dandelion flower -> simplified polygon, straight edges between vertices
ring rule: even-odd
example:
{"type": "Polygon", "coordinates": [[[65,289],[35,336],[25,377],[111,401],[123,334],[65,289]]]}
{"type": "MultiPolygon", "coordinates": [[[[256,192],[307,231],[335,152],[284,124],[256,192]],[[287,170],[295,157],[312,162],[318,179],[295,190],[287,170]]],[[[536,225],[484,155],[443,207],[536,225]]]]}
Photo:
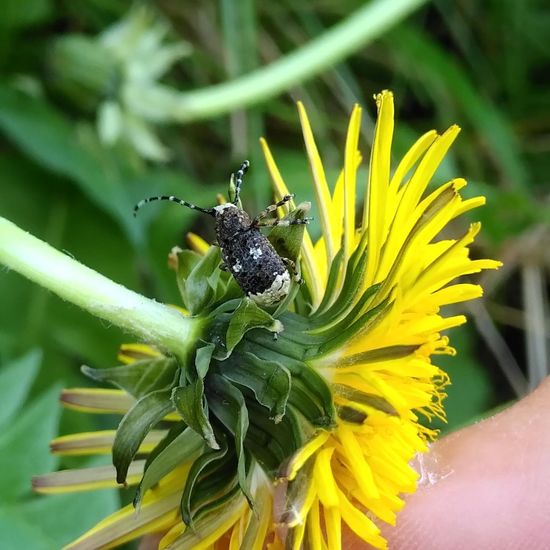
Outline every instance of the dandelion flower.
{"type": "MultiPolygon", "coordinates": [[[[461,276],[499,267],[499,261],[469,259],[469,248],[481,226],[476,222],[453,239],[441,236],[450,221],[485,202],[483,196],[464,200],[459,192],[467,183],[459,177],[433,189],[427,186],[460,130],[454,125],[440,135],[433,131],[421,136],[392,171],[391,153],[394,119],[393,95],[386,91],[376,96],[378,113],[363,210],[357,216],[358,171],[362,158],[358,148],[362,109],[357,105],[351,114],[344,151],[344,166],[334,186],[329,186],[304,106],[298,105],[322,234],[315,243],[303,225],[274,229],[268,237],[298,261],[306,284],[296,285],[282,305],[262,309],[244,296],[229,274],[219,270],[220,252],[195,235],[189,236],[190,250],[173,249],[169,263],[176,272],[186,317],[196,330],[194,340],[177,353],[151,338],[149,342],[121,347],[121,367],[83,371],[97,381],[113,383],[118,389],[70,389],[61,395],[64,406],[87,412],[124,414],[117,430],[58,437],[51,446],[58,454],[113,454],[114,466],[52,473],[34,479],[35,490],[46,493],[125,485],[137,485],[135,502],[104,520],[68,548],[111,547],[149,533],[163,533],[159,548],[228,549],[295,548],[340,549],[343,524],[375,549],[387,547],[378,524],[394,524],[405,494],[415,491],[418,475],[409,463],[437,434],[425,424],[432,417],[446,417],[442,404],[449,378],[433,361],[433,356],[455,353],[443,331],[465,323],[464,315],[443,316],[441,307],[481,296],[480,286],[462,281],[461,276]]],[[[266,142],[261,141],[277,200],[289,193],[266,142]]],[[[279,216],[304,217],[309,205],[289,203],[279,216]]]]}

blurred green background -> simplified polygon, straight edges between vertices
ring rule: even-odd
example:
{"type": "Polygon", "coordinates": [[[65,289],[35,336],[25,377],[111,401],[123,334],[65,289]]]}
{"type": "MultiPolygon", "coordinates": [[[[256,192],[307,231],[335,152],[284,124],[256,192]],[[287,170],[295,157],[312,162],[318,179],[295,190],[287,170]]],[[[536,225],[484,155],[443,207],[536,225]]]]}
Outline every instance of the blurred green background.
{"type": "MultiPolygon", "coordinates": [[[[422,132],[456,123],[464,129],[433,183],[461,175],[469,180],[467,195],[486,194],[489,206],[471,213],[484,227],[472,254],[506,261],[503,270],[484,276],[485,299],[461,308],[472,320],[450,336],[460,355],[437,360],[453,377],[447,402],[449,421],[441,430],[448,431],[475,420],[535,387],[548,374],[548,316],[550,125],[550,6],[541,0],[360,2],[235,0],[197,2],[169,0],[134,4],[104,0],[59,1],[47,0],[4,0],[0,25],[0,214],[94,269],[131,288],[165,302],[177,302],[177,289],[166,263],[167,252],[192,230],[212,241],[212,221],[171,205],[147,208],[135,221],[131,215],[133,204],[145,196],[172,193],[207,207],[214,203],[216,194],[225,192],[230,172],[246,157],[253,163],[243,196],[247,209],[256,210],[270,202],[269,180],[259,150],[258,137],[266,136],[289,188],[302,200],[312,199],[309,174],[294,101],[305,102],[330,178],[341,167],[348,114],[356,101],[367,108],[362,130],[362,149],[366,159],[373,134],[373,94],[387,88],[395,93],[397,119],[393,159],[398,159],[422,132]],[[334,50],[328,41],[336,25],[350,25],[334,50]]],[[[58,548],[132,496],[111,491],[54,497],[32,497],[29,482],[32,475],[85,462],[49,457],[48,441],[57,434],[113,427],[117,420],[60,410],[56,400],[60,387],[88,385],[78,370],[81,363],[97,367],[115,365],[118,345],[133,338],[58,299],[15,274],[0,269],[0,548],[58,548]]]]}

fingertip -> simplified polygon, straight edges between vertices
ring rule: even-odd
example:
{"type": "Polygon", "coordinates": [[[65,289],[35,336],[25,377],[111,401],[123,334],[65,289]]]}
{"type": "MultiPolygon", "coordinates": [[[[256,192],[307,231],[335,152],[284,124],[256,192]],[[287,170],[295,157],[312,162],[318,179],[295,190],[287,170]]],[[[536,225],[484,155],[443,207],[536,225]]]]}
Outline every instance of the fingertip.
{"type": "Polygon", "coordinates": [[[428,454],[420,459],[419,466],[422,482],[416,494],[410,496],[404,509],[398,516],[398,527],[383,529],[390,542],[390,548],[398,549],[481,548],[489,549],[522,547],[537,548],[550,547],[550,530],[547,525],[550,514],[550,406],[550,381],[546,380],[537,390],[511,407],[494,416],[448,436],[433,444],[428,454]]]}

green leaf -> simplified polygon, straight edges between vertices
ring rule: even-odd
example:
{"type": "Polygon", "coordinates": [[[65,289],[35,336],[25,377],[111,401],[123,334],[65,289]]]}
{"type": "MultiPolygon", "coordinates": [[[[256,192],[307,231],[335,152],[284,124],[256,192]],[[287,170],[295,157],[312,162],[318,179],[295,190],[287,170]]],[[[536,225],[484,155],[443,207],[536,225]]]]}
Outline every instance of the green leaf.
{"type": "Polygon", "coordinates": [[[292,278],[291,281],[291,285],[288,293],[286,297],[275,306],[277,307],[273,310],[272,315],[274,318],[278,318],[284,314],[292,305],[296,308],[300,302],[302,303],[307,292],[307,286],[304,285],[292,278]]]}
{"type": "Polygon", "coordinates": [[[288,405],[301,413],[308,422],[314,426],[323,427],[328,427],[334,424],[334,409],[331,397],[329,402],[328,397],[321,401],[318,397],[304,381],[298,378],[292,378],[292,385],[288,401],[288,405]]]}
{"type": "MultiPolygon", "coordinates": [[[[221,277],[223,273],[218,264],[217,266],[207,278],[207,281],[210,287],[213,289],[214,293],[213,301],[216,301],[217,298],[225,293],[226,284],[221,281],[221,277]]],[[[215,249],[217,247],[210,247],[215,249]]],[[[227,277],[228,274],[224,275],[227,277]]]]}
{"type": "Polygon", "coordinates": [[[183,301],[186,303],[186,298],[185,283],[190,274],[196,266],[201,261],[201,255],[194,251],[185,249],[176,248],[172,250],[171,258],[172,256],[176,262],[176,278],[178,287],[183,301]]]}
{"type": "Polygon", "coordinates": [[[93,113],[99,107],[99,118],[101,118],[102,107],[108,103],[116,107],[120,106],[114,97],[104,93],[117,69],[117,60],[100,41],[82,34],[63,33],[57,36],[49,46],[47,60],[50,85],[54,88],[58,94],[62,94],[76,106],[93,113]],[[99,105],[100,101],[107,95],[106,101],[99,105]]]}
{"type": "Polygon", "coordinates": [[[249,388],[254,394],[258,402],[269,409],[275,423],[279,423],[285,413],[286,405],[291,387],[291,377],[289,371],[280,363],[273,361],[263,360],[250,352],[243,355],[234,356],[223,363],[223,376],[235,383],[249,388]]]}
{"type": "Polygon", "coordinates": [[[221,283],[218,287],[218,291],[216,295],[216,303],[224,304],[232,300],[240,300],[244,297],[244,293],[232,275],[229,274],[220,270],[221,274],[222,280],[226,280],[224,287],[221,283]]]}
{"type": "MultiPolygon", "coordinates": [[[[345,257],[344,256],[344,248],[341,248],[337,253],[332,262],[323,298],[319,306],[315,312],[314,317],[318,317],[322,313],[328,308],[336,297],[336,290],[341,270],[344,264],[345,257]]],[[[343,297],[341,293],[339,297],[343,297]]]]}
{"type": "Polygon", "coordinates": [[[70,494],[39,496],[12,504],[4,504],[0,506],[0,548],[12,549],[25,548],[36,550],[56,550],[64,546],[92,527],[108,515],[116,511],[119,506],[119,499],[116,490],[101,490],[103,491],[70,494]]]}
{"type": "Polygon", "coordinates": [[[79,185],[84,193],[122,225],[134,243],[142,240],[142,226],[131,218],[129,207],[133,201],[131,192],[128,186],[129,174],[121,174],[121,168],[119,161],[97,145],[98,152],[104,156],[99,163],[96,155],[89,150],[89,144],[83,144],[84,136],[76,133],[74,124],[42,100],[31,98],[15,91],[7,86],[0,86],[0,128],[30,156],[49,169],[69,177],[79,185]]]}
{"type": "Polygon", "coordinates": [[[53,13],[52,4],[52,0],[26,0],[23,4],[17,0],[4,0],[2,4],[2,18],[0,18],[0,26],[2,34],[8,29],[13,31],[37,25],[48,20],[53,13]]]}
{"type": "Polygon", "coordinates": [[[193,548],[203,542],[205,538],[216,531],[238,512],[239,508],[242,504],[241,494],[233,492],[225,499],[220,504],[217,508],[199,518],[192,524],[192,528],[184,530],[186,531],[171,543],[173,548],[193,548]]]}
{"type": "Polygon", "coordinates": [[[237,456],[237,468],[239,485],[249,502],[252,506],[252,498],[250,494],[250,489],[247,484],[246,458],[245,456],[244,441],[249,425],[248,413],[244,398],[241,392],[222,376],[214,374],[208,377],[208,400],[210,408],[219,420],[231,433],[234,437],[237,456]]]}
{"type": "Polygon", "coordinates": [[[40,527],[37,523],[36,518],[28,515],[25,509],[21,509],[21,504],[16,505],[4,505],[0,506],[0,547],[5,548],[31,548],[34,550],[55,550],[60,547],[46,529],[40,527]]]}
{"type": "Polygon", "coordinates": [[[215,344],[209,343],[204,346],[197,349],[195,359],[195,363],[197,374],[200,378],[204,378],[208,372],[210,365],[211,360],[215,349],[215,344]]]}
{"type": "Polygon", "coordinates": [[[157,456],[177,437],[184,431],[189,427],[182,421],[174,423],[164,437],[149,454],[146,459],[144,467],[144,473],[150,465],[157,456]]]}
{"type": "Polygon", "coordinates": [[[208,407],[204,393],[204,380],[200,378],[186,386],[181,386],[174,389],[172,395],[172,400],[177,410],[182,417],[186,424],[202,436],[209,446],[213,449],[219,449],[212,426],[208,417],[208,407]]]}
{"type": "Polygon", "coordinates": [[[179,369],[175,359],[162,357],[149,360],[137,361],[130,364],[112,368],[100,369],[96,369],[86,366],[82,366],[81,370],[85,375],[94,380],[102,382],[108,382],[124,390],[133,396],[138,399],[154,391],[171,389],[175,381],[179,369]]]}
{"type": "MultiPolygon", "coordinates": [[[[246,354],[251,353],[259,358],[260,366],[256,367],[260,374],[262,365],[270,363],[284,364],[284,368],[291,374],[291,386],[286,411],[290,404],[304,415],[308,421],[319,427],[333,426],[335,414],[332,398],[332,394],[326,380],[315,370],[296,356],[303,355],[303,348],[286,339],[294,331],[290,327],[293,322],[285,315],[285,325],[288,329],[275,341],[259,333],[242,343],[238,351],[245,354],[242,363],[246,361],[246,354]]],[[[240,365],[237,357],[234,362],[227,361],[231,373],[233,364],[240,365]]],[[[247,398],[247,403],[251,402],[247,398]]]]}
{"type": "Polygon", "coordinates": [[[53,387],[39,397],[30,401],[26,407],[19,413],[15,422],[2,432],[0,436],[0,492],[3,502],[9,502],[18,497],[30,492],[30,482],[32,475],[53,469],[57,461],[49,452],[49,443],[57,434],[60,411],[58,404],[59,387],[53,387]]]}
{"type": "Polygon", "coordinates": [[[289,406],[283,419],[277,424],[268,418],[266,409],[255,401],[247,399],[247,405],[250,423],[245,442],[245,446],[268,473],[275,473],[283,461],[291,455],[307,440],[308,434],[303,432],[303,427],[299,422],[296,414],[289,406]]]}
{"type": "Polygon", "coordinates": [[[3,366],[0,370],[0,403],[2,404],[0,408],[0,426],[10,421],[24,401],[37,374],[42,358],[42,354],[40,350],[32,350],[23,356],[3,366]]]}
{"type": "Polygon", "coordinates": [[[58,543],[56,549],[72,541],[111,513],[115,512],[120,506],[120,499],[117,490],[103,490],[91,493],[59,495],[49,495],[45,498],[34,499],[28,502],[25,507],[30,517],[50,535],[55,537],[58,543]]]}
{"type": "Polygon", "coordinates": [[[223,510],[230,501],[236,496],[241,496],[242,492],[240,487],[236,480],[236,476],[233,474],[235,466],[233,463],[229,468],[221,469],[217,477],[218,484],[210,483],[208,487],[201,488],[200,493],[202,500],[199,500],[199,491],[196,492],[197,496],[197,505],[193,520],[196,521],[205,515],[223,510]]]}
{"type": "MultiPolygon", "coordinates": [[[[308,357],[310,359],[323,356],[340,347],[346,342],[366,331],[372,328],[375,323],[380,321],[389,310],[392,304],[388,298],[379,304],[368,310],[357,319],[349,324],[349,322],[347,318],[342,321],[331,330],[327,330],[327,335],[331,333],[335,335],[319,347],[318,351],[313,349],[308,357]]],[[[353,318],[353,312],[348,316],[353,318]]]]}
{"type": "Polygon", "coordinates": [[[182,432],[173,437],[152,460],[146,464],[145,471],[134,500],[134,504],[137,508],[140,500],[144,493],[157,483],[165,476],[181,464],[190,460],[204,447],[204,441],[195,431],[190,428],[185,428],[182,432]]]}
{"type": "Polygon", "coordinates": [[[292,313],[286,312],[280,317],[285,330],[278,334],[276,340],[272,334],[266,331],[251,331],[241,343],[239,347],[239,353],[243,350],[249,351],[259,356],[263,359],[281,361],[287,369],[286,357],[300,361],[303,360],[305,349],[317,349],[319,345],[323,343],[325,339],[309,332],[309,325],[307,320],[292,313]]]}
{"type": "Polygon", "coordinates": [[[257,541],[260,534],[260,530],[263,518],[272,513],[272,490],[269,484],[260,484],[255,493],[255,513],[250,515],[250,519],[239,550],[253,550],[256,546],[257,541]]]}
{"type": "MultiPolygon", "coordinates": [[[[300,254],[302,245],[305,228],[305,224],[298,224],[286,227],[284,226],[277,226],[272,229],[268,235],[268,239],[274,247],[280,257],[286,258],[296,263],[300,254]]],[[[303,220],[311,209],[311,204],[308,202],[302,202],[295,209],[282,219],[286,221],[303,220]]]]}
{"type": "Polygon", "coordinates": [[[220,259],[221,261],[220,250],[218,247],[210,247],[205,256],[202,257],[193,268],[185,282],[185,304],[187,308],[193,314],[198,314],[208,306],[215,298],[218,278],[212,276],[217,269],[219,272],[220,259]]]}
{"type": "Polygon", "coordinates": [[[121,420],[116,433],[112,451],[113,463],[117,471],[117,483],[121,484],[125,482],[129,466],[148,432],[170,412],[174,410],[174,405],[170,398],[171,390],[153,391],[137,401],[121,420]]]}
{"type": "Polygon", "coordinates": [[[228,485],[236,485],[236,468],[234,452],[230,451],[226,440],[223,436],[219,437],[220,445],[217,450],[211,450],[200,455],[194,462],[188,474],[181,501],[182,518],[186,525],[192,525],[194,517],[194,512],[200,505],[205,503],[205,499],[210,495],[215,495],[220,493],[222,489],[228,485]]]}
{"type": "MultiPolygon", "coordinates": [[[[340,320],[352,309],[357,301],[357,290],[360,286],[366,269],[368,249],[366,253],[358,246],[349,261],[347,270],[340,293],[334,303],[324,311],[319,309],[319,314],[314,315],[315,325],[323,325],[329,323],[334,324],[340,320]]],[[[361,296],[359,300],[363,302],[377,293],[382,284],[375,284],[368,288],[361,296]]]]}
{"type": "Polygon", "coordinates": [[[301,522],[297,514],[302,511],[308,494],[308,490],[313,480],[313,467],[315,461],[310,458],[298,472],[296,476],[293,480],[288,482],[285,493],[284,510],[282,514],[277,518],[277,522],[288,525],[295,525],[301,522]]]}
{"type": "MultiPolygon", "coordinates": [[[[365,304],[371,298],[380,290],[382,284],[378,283],[367,288],[357,301],[358,294],[357,290],[361,285],[367,262],[367,255],[363,253],[363,257],[359,257],[359,263],[347,271],[341,291],[338,297],[335,301],[326,311],[314,316],[314,324],[319,326],[334,325],[356,309],[358,304],[365,304]]],[[[347,266],[352,266],[354,257],[352,256],[347,266]]],[[[357,249],[354,254],[360,254],[357,249]]],[[[362,309],[362,305],[358,306],[362,309]]]]}
{"type": "Polygon", "coordinates": [[[226,345],[227,353],[230,354],[234,348],[240,341],[246,332],[255,328],[262,328],[275,333],[283,331],[283,326],[281,322],[275,319],[268,313],[262,309],[253,301],[245,296],[231,317],[226,334],[226,345]]]}
{"type": "MultiPolygon", "coordinates": [[[[145,227],[152,220],[155,209],[151,209],[151,213],[143,212],[137,219],[132,216],[132,205],[145,196],[164,193],[175,193],[184,185],[196,200],[210,195],[208,187],[186,178],[181,173],[160,168],[148,169],[125,149],[107,148],[101,144],[94,128],[84,123],[78,124],[71,118],[66,117],[43,99],[31,97],[18,92],[6,85],[0,85],[0,130],[29,157],[50,171],[60,174],[79,187],[83,194],[110,216],[122,228],[132,244],[142,246],[145,239],[145,227]]],[[[163,225],[173,224],[173,236],[181,233],[181,220],[175,215],[163,225]]]]}
{"type": "Polygon", "coordinates": [[[326,380],[314,369],[305,363],[288,359],[287,366],[291,372],[292,380],[291,391],[289,395],[289,403],[304,414],[309,422],[316,426],[323,427],[331,427],[334,423],[335,413],[331,390],[326,380]]]}
{"type": "Polygon", "coordinates": [[[520,144],[512,126],[494,102],[489,99],[488,94],[480,93],[479,87],[470,79],[469,72],[460,65],[453,54],[426,33],[409,25],[401,25],[398,30],[387,34],[387,38],[402,60],[401,67],[411,69],[413,78],[420,80],[427,91],[432,93],[444,87],[460,107],[472,126],[478,130],[480,139],[484,142],[490,154],[499,164],[502,172],[507,175],[505,183],[520,191],[526,191],[526,176],[529,172],[522,159],[520,144]],[[421,67],[414,67],[417,59],[424,59],[421,67]]]}

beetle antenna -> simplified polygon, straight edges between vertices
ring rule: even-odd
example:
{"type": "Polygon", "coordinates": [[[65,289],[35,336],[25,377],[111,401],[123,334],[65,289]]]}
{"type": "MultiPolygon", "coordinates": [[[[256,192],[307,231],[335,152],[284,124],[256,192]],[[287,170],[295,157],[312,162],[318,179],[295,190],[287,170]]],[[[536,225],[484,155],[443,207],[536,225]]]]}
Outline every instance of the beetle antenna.
{"type": "Polygon", "coordinates": [[[215,216],[215,210],[211,208],[212,209],[205,209],[183,200],[178,198],[174,196],[154,196],[142,200],[137,203],[134,208],[134,216],[136,216],[139,209],[146,204],[150,202],[157,201],[167,201],[174,202],[182,206],[185,206],[191,209],[197,210],[206,214],[213,216],[215,216]]]}
{"type": "Polygon", "coordinates": [[[235,204],[236,206],[240,198],[240,191],[243,180],[244,174],[248,171],[250,164],[249,160],[244,160],[239,169],[234,175],[235,187],[235,197],[233,201],[234,206],[235,204]]]}

